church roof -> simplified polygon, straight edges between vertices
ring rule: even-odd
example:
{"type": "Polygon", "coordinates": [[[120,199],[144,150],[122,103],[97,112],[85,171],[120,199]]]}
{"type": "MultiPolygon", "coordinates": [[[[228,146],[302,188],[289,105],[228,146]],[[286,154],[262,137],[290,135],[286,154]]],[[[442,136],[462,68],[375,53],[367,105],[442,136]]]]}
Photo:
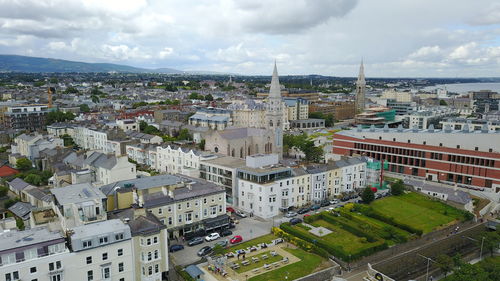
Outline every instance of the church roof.
{"type": "Polygon", "coordinates": [[[280,98],[281,98],[281,89],[280,85],[279,80],[276,63],[275,61],[270,88],[269,97],[280,98]]]}

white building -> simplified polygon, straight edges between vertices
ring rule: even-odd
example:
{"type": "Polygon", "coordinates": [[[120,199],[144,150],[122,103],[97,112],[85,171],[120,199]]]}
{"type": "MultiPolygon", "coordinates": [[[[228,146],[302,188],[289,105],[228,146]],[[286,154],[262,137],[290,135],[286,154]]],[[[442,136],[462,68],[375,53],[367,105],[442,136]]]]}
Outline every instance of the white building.
{"type": "Polygon", "coordinates": [[[139,131],[139,123],[137,120],[131,119],[119,119],[121,120],[116,120],[116,123],[117,127],[126,132],[129,131],[139,131]]]}
{"type": "MultiPolygon", "coordinates": [[[[127,224],[118,219],[113,219],[74,227],[70,230],[68,238],[70,242],[74,256],[71,261],[71,272],[67,279],[71,276],[77,280],[104,280],[135,281],[134,274],[135,263],[133,254],[132,239],[130,228],[127,224]]],[[[157,279],[144,279],[147,280],[159,280],[157,279]]],[[[54,279],[51,281],[60,281],[54,279]]]]}
{"type": "Polygon", "coordinates": [[[51,136],[46,135],[34,134],[21,134],[14,139],[15,145],[11,145],[12,155],[17,153],[33,161],[40,157],[39,152],[47,148],[50,149],[58,147],[63,147],[63,140],[59,138],[55,138],[51,136]]]}
{"type": "Polygon", "coordinates": [[[224,109],[214,108],[210,107],[208,108],[199,108],[193,116],[189,117],[189,124],[194,126],[207,127],[213,130],[223,130],[227,127],[233,124],[231,116],[231,111],[224,109]]]}
{"type": "Polygon", "coordinates": [[[112,154],[105,154],[93,151],[95,152],[88,152],[83,164],[83,169],[87,169],[91,171],[93,176],[91,181],[96,185],[103,185],[122,180],[135,179],[137,175],[136,166],[135,164],[129,162],[127,157],[123,156],[116,156],[112,154]]]}
{"type": "Polygon", "coordinates": [[[157,164],[154,168],[160,172],[172,174],[181,174],[195,177],[199,177],[200,165],[200,161],[214,159],[217,157],[210,152],[203,152],[171,145],[165,146],[157,146],[157,164]]]}

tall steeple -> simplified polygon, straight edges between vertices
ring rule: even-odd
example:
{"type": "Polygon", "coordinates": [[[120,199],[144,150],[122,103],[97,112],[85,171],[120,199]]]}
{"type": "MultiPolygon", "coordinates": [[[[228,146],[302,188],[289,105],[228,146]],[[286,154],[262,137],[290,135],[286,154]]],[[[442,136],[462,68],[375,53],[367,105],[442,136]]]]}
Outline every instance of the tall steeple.
{"type": "Polygon", "coordinates": [[[366,83],[365,79],[364,70],[363,60],[361,60],[361,62],[357,81],[356,82],[356,110],[359,112],[363,112],[365,108],[365,99],[366,83]]]}
{"type": "Polygon", "coordinates": [[[282,131],[284,115],[283,117],[283,102],[281,98],[281,90],[276,63],[275,61],[268,98],[266,109],[266,128],[274,132],[274,138],[275,136],[274,145],[270,150],[266,144],[266,153],[276,153],[280,155],[280,159],[282,156],[282,151],[283,135],[282,131]]]}

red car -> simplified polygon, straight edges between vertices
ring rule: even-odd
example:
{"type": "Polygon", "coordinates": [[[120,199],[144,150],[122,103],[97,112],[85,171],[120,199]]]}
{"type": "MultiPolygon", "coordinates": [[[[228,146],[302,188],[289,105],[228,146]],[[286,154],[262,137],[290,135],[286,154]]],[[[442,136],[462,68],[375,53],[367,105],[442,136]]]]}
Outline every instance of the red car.
{"type": "Polygon", "coordinates": [[[238,235],[234,236],[234,237],[230,239],[230,243],[233,244],[235,244],[243,241],[243,240],[242,236],[238,235]]]}
{"type": "Polygon", "coordinates": [[[310,215],[311,214],[306,214],[302,217],[309,217],[310,215]]]}
{"type": "Polygon", "coordinates": [[[233,213],[236,211],[231,207],[226,207],[226,211],[229,212],[233,213]]]}

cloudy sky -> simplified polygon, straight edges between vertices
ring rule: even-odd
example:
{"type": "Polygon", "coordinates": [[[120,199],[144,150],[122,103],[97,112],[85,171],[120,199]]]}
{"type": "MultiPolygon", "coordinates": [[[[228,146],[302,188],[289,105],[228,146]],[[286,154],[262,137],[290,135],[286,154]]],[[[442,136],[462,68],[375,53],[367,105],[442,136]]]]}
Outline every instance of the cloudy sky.
{"type": "Polygon", "coordinates": [[[110,62],[150,68],[167,67],[185,70],[205,70],[246,74],[271,74],[273,59],[277,60],[280,74],[319,74],[341,76],[356,76],[361,57],[365,62],[366,76],[371,77],[451,77],[500,76],[500,2],[496,0],[0,0],[0,53],[57,58],[93,62],[110,62]]]}

